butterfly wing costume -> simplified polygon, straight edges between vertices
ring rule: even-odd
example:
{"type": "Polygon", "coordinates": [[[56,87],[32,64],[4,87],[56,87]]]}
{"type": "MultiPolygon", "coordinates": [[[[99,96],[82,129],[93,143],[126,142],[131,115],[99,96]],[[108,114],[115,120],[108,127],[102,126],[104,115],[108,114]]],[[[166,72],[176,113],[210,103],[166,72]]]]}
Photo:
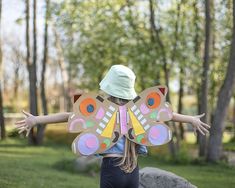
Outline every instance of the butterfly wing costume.
{"type": "Polygon", "coordinates": [[[172,119],[173,113],[171,107],[165,100],[167,92],[167,87],[163,86],[156,86],[147,89],[142,92],[134,99],[122,106],[120,106],[110,101],[102,96],[95,93],[90,93],[74,96],[73,112],[69,118],[68,125],[68,131],[72,133],[80,133],[75,139],[72,144],[72,149],[75,154],[88,156],[89,155],[98,154],[103,152],[116,144],[121,137],[125,135],[130,140],[138,144],[148,146],[153,146],[165,144],[171,140],[172,136],[171,130],[164,122],[172,119]]]}

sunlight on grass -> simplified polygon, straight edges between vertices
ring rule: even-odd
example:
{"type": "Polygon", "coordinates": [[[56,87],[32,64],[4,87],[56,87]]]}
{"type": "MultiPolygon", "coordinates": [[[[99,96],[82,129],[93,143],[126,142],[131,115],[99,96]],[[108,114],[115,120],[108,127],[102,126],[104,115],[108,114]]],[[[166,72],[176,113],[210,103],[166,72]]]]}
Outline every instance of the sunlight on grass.
{"type": "MultiPolygon", "coordinates": [[[[185,139],[187,143],[191,144],[195,144],[196,142],[196,137],[193,132],[186,132],[185,135],[185,139]]],[[[225,143],[229,142],[229,141],[232,137],[231,133],[225,132],[223,134],[223,143],[225,143]]]]}

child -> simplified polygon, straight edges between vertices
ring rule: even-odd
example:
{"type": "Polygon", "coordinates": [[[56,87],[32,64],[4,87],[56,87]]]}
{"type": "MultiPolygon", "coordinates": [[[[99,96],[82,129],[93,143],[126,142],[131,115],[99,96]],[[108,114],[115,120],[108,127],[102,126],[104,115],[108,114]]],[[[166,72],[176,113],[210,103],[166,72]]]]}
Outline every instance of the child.
{"type": "MultiPolygon", "coordinates": [[[[103,158],[101,167],[100,186],[101,188],[116,187],[120,188],[125,187],[138,188],[139,184],[139,171],[137,159],[139,154],[146,155],[147,153],[146,146],[137,144],[131,141],[124,136],[115,144],[115,145],[107,150],[100,154],[103,158]]],[[[113,65],[104,78],[100,83],[100,89],[105,92],[109,96],[108,100],[119,105],[123,105],[137,97],[134,87],[136,77],[132,70],[125,66],[121,65],[113,65]]],[[[16,122],[19,133],[26,131],[26,135],[28,136],[30,129],[34,126],[38,124],[44,124],[64,122],[68,122],[68,118],[70,117],[71,113],[69,112],[53,114],[54,115],[38,116],[34,116],[31,114],[24,111],[23,112],[27,117],[23,120],[16,122]]],[[[206,124],[200,121],[200,119],[204,114],[193,116],[183,115],[173,112],[172,121],[191,123],[194,127],[194,131],[198,130],[201,134],[205,135],[208,131],[209,125],[206,124]]]]}

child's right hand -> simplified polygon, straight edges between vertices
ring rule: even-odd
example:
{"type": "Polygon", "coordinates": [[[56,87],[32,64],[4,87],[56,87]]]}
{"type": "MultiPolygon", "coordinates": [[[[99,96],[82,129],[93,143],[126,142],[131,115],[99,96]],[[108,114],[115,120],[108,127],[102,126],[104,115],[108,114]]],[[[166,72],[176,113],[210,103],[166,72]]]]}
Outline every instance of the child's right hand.
{"type": "Polygon", "coordinates": [[[15,123],[16,127],[18,130],[18,132],[19,134],[23,132],[24,131],[26,131],[26,136],[28,136],[30,132],[31,128],[37,124],[36,119],[37,118],[33,115],[27,112],[25,112],[24,110],[22,111],[26,117],[25,118],[25,119],[18,121],[15,123]]]}

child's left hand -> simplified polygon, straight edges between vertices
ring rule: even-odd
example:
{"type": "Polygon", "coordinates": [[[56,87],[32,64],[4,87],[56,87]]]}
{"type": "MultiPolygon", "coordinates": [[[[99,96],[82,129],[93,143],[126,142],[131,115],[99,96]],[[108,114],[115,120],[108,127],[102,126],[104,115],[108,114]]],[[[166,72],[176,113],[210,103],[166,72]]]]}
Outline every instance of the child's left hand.
{"type": "Polygon", "coordinates": [[[202,135],[206,135],[205,134],[210,132],[206,129],[208,129],[211,127],[209,125],[201,121],[200,118],[204,116],[206,114],[204,113],[199,115],[193,116],[192,115],[192,120],[191,122],[193,126],[194,130],[194,134],[196,135],[196,130],[198,130],[202,135]]]}

